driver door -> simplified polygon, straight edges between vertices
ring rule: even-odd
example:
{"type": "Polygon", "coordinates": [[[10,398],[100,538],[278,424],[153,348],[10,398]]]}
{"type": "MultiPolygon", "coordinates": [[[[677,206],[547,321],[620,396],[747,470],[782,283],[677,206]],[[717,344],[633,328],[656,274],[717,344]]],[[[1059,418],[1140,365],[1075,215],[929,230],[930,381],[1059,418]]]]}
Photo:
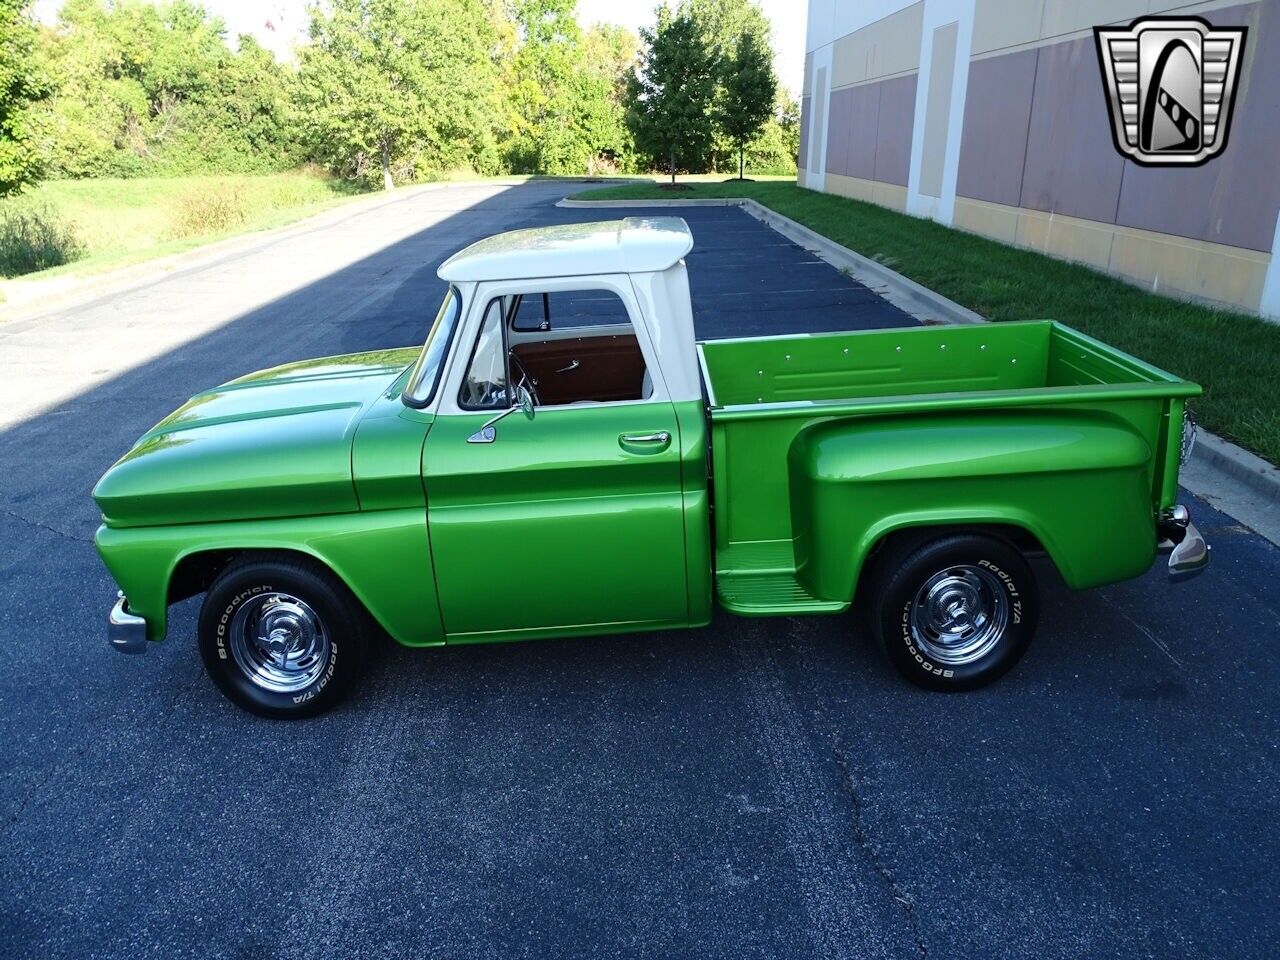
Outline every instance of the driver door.
{"type": "MultiPolygon", "coordinates": [[[[644,377],[646,395],[614,402],[534,403],[531,418],[517,408],[483,430],[495,417],[511,409],[521,380],[536,388],[511,351],[509,313],[500,294],[486,294],[481,318],[457,344],[459,360],[424,448],[423,473],[427,495],[430,538],[446,632],[452,642],[681,624],[688,622],[680,448],[675,410],[658,376],[644,377]]],[[[614,290],[631,317],[635,315],[628,290],[614,290]]],[[[651,365],[652,353],[642,344],[644,362],[651,365]]]]}

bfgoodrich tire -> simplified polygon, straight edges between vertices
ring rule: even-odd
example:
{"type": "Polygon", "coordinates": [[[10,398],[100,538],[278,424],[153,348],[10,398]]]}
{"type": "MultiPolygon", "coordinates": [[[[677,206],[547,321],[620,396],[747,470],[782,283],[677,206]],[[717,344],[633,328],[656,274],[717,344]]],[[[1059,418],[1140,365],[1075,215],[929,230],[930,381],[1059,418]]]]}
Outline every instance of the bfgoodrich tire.
{"type": "Polygon", "coordinates": [[[303,560],[249,560],[232,564],[216,580],[207,593],[199,618],[198,644],[205,667],[217,688],[237,706],[261,716],[289,719],[316,716],[341,702],[355,686],[367,655],[366,614],[345,586],[322,566],[303,560]]]}
{"type": "Polygon", "coordinates": [[[998,538],[976,535],[950,535],[922,544],[903,555],[888,554],[881,560],[871,621],[889,660],[909,681],[933,691],[959,691],[976,689],[999,679],[1022,658],[1035,632],[1039,612],[1038,589],[1030,567],[1017,549],[998,538]]]}

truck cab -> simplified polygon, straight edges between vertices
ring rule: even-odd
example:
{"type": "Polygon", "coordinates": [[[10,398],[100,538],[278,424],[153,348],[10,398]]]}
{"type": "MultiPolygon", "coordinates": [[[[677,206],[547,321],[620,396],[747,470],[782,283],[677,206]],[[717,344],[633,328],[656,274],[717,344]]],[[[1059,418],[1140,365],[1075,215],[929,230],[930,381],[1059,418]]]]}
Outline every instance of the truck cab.
{"type": "Polygon", "coordinates": [[[422,474],[429,504],[427,519],[446,638],[453,642],[706,624],[710,615],[705,415],[683,259],[694,241],[681,220],[655,219],[568,226],[503,235],[476,244],[442,264],[438,275],[452,285],[435,330],[404,390],[404,404],[433,421],[423,447],[422,474]],[[509,559],[513,576],[491,584],[496,556],[509,559]],[[453,344],[434,352],[436,338],[453,344]]]}
{"type": "Polygon", "coordinates": [[[742,615],[843,614],[858,600],[891,662],[914,683],[936,690],[965,690],[993,681],[1017,663],[1035,631],[1039,606],[1031,559],[1044,556],[1073,589],[1139,576],[1165,548],[1173,575],[1193,574],[1206,564],[1209,550],[1176,498],[1178,465],[1185,451],[1184,405],[1200,388],[1051,321],[736,339],[696,343],[685,261],[694,240],[682,219],[654,217],[514,231],[474,243],[439,267],[447,290],[422,347],[324,358],[262,371],[199,394],[143,436],[93,491],[104,517],[96,545],[122,591],[108,621],[111,645],[128,653],[163,639],[171,603],[205,592],[196,642],[214,684],[239,706],[274,717],[306,717],[336,704],[353,688],[370,644],[381,634],[410,647],[705,626],[715,604],[742,615]]]}

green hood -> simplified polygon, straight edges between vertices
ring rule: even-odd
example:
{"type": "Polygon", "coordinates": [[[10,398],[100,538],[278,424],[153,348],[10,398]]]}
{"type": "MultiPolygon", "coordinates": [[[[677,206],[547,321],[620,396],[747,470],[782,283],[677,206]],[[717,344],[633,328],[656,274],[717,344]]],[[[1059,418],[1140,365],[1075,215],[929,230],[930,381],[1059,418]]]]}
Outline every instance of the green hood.
{"type": "Polygon", "coordinates": [[[355,430],[364,411],[392,385],[417,354],[415,348],[355,354],[294,363],[255,373],[197,395],[146,433],[99,481],[93,494],[109,526],[131,526],[306,515],[355,511],[358,505],[352,481],[351,448],[355,430]]]}

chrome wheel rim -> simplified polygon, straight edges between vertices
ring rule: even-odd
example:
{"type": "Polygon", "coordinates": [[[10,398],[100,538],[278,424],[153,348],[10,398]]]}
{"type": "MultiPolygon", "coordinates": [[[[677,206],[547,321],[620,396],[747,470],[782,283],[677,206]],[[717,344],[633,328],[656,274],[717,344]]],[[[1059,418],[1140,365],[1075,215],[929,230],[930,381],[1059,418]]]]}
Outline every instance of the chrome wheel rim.
{"type": "Polygon", "coordinates": [[[308,687],[320,677],[329,658],[331,641],[320,618],[306,602],[287,593],[271,592],[252,598],[241,605],[230,625],[229,646],[235,663],[248,679],[258,687],[273,693],[293,693],[308,687]]]}
{"type": "Polygon", "coordinates": [[[1000,579],[984,567],[969,565],[954,565],[933,575],[922,586],[915,596],[909,620],[913,640],[922,654],[934,661],[950,666],[961,666],[977,661],[989,653],[1003,637],[1008,624],[1009,608],[1000,579]]]}

